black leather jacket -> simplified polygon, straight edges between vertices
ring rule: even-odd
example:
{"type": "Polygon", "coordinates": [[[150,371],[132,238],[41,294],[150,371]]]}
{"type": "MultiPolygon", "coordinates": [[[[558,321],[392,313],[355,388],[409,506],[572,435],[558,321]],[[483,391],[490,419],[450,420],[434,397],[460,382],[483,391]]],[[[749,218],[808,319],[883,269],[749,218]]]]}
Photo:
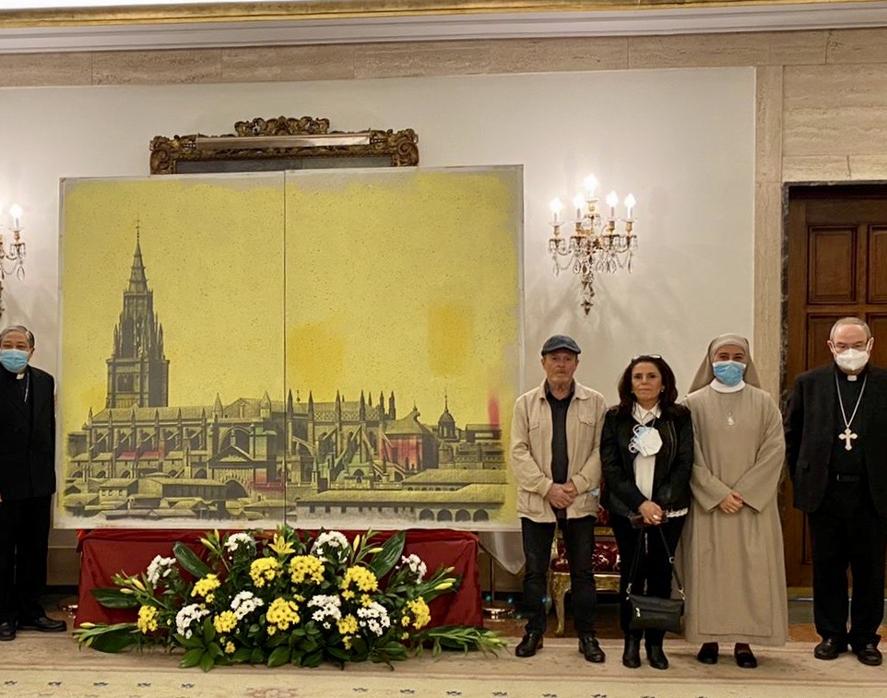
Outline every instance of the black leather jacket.
{"type": "MultiPolygon", "coordinates": [[[[689,506],[691,499],[690,480],[694,456],[694,443],[692,423],[689,410],[682,405],[675,405],[657,419],[654,426],[658,430],[662,440],[662,447],[655,457],[655,463],[652,500],[665,510],[678,510],[689,506]]],[[[629,414],[620,413],[618,406],[607,411],[603,427],[600,450],[604,485],[602,504],[609,512],[626,517],[637,512],[638,508],[647,498],[641,493],[636,484],[634,469],[635,454],[628,449],[637,421],[629,414]]]]}

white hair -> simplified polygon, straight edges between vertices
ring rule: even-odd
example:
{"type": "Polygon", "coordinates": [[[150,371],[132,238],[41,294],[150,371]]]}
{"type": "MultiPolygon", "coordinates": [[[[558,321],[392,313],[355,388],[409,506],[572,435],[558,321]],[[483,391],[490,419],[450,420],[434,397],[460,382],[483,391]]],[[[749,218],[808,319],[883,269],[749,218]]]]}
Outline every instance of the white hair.
{"type": "Polygon", "coordinates": [[[871,339],[873,335],[869,326],[866,322],[859,318],[854,316],[849,316],[838,319],[833,325],[830,331],[829,339],[833,342],[836,331],[843,326],[855,326],[862,327],[866,334],[866,340],[871,339]]]}

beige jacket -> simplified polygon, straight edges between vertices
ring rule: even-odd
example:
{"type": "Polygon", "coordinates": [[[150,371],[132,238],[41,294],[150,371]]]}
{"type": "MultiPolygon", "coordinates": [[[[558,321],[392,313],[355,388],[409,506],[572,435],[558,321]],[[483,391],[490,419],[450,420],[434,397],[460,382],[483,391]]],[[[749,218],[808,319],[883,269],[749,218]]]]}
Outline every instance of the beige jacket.
{"type": "MultiPolygon", "coordinates": [[[[515,404],[511,438],[511,464],[518,486],[517,512],[519,516],[538,522],[555,522],[555,514],[545,497],[552,485],[551,461],[552,421],[543,381],[541,385],[519,397],[515,404]]],[[[568,459],[568,480],[572,481],[579,493],[571,506],[567,508],[567,518],[597,516],[601,470],[599,447],[606,406],[601,394],[576,382],[573,399],[568,409],[566,423],[568,459]]]]}

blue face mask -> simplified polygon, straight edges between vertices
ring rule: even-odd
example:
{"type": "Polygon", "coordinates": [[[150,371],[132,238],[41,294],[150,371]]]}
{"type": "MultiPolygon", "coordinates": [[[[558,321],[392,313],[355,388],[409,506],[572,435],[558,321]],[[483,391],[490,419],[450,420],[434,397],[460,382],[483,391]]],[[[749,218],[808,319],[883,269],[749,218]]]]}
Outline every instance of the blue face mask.
{"type": "Polygon", "coordinates": [[[717,361],[712,364],[713,371],[716,378],[719,382],[729,387],[737,386],[742,380],[746,369],[746,364],[736,361],[717,361]]]}
{"type": "Polygon", "coordinates": [[[0,352],[0,364],[7,370],[14,373],[19,373],[24,370],[28,363],[29,357],[29,352],[16,349],[2,349],[0,352]]]}

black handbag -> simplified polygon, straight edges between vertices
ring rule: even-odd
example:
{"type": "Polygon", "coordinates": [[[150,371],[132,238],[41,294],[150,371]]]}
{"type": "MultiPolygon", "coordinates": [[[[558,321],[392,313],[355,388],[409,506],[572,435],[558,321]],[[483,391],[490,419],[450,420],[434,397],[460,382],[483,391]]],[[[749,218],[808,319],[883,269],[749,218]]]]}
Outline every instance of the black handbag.
{"type": "Polygon", "coordinates": [[[632,582],[636,574],[644,541],[645,529],[641,530],[630,573],[629,581],[626,591],[627,600],[630,606],[631,613],[630,628],[634,630],[650,629],[680,633],[685,600],[684,590],[680,579],[674,565],[674,556],[669,547],[662,528],[657,526],[660,536],[668,554],[668,558],[680,597],[679,599],[655,597],[631,593],[632,582]]]}

